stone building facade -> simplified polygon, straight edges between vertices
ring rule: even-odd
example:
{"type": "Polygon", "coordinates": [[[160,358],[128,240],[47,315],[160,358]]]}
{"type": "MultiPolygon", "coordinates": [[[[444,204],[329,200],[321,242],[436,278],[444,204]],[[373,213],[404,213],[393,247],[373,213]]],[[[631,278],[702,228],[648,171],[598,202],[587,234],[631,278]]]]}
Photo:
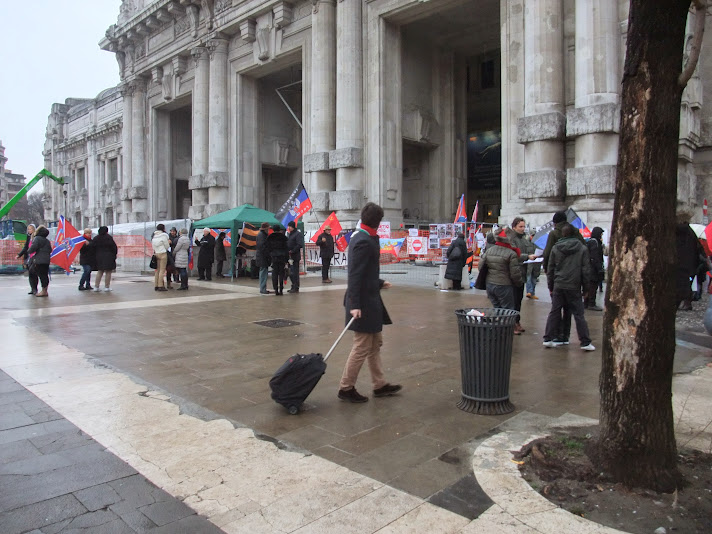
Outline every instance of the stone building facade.
{"type": "MultiPolygon", "coordinates": [[[[25,175],[14,173],[5,167],[8,159],[5,155],[5,148],[0,139],[0,207],[4,206],[10,200],[25,186],[25,175]]],[[[18,202],[26,204],[27,200],[28,199],[24,198],[18,202]]]]}
{"type": "MultiPolygon", "coordinates": [[[[466,193],[468,214],[479,199],[481,219],[507,223],[520,214],[535,226],[550,220],[551,212],[571,206],[591,225],[610,227],[617,162],[621,71],[623,63],[628,13],[626,0],[320,0],[122,0],[117,21],[107,31],[99,46],[116,55],[122,84],[89,101],[74,100],[52,107],[45,154],[50,169],[72,179],[66,200],[60,188],[47,183],[48,208],[54,215],[68,201],[67,213],[93,224],[187,217],[198,219],[246,202],[275,211],[302,179],[315,208],[304,220],[316,224],[333,210],[346,226],[356,221],[365,201],[381,203],[392,226],[452,220],[460,194],[466,193]]],[[[702,199],[710,194],[712,119],[704,101],[712,60],[702,53],[702,61],[682,100],[679,160],[679,202],[701,218],[702,199]]]]}

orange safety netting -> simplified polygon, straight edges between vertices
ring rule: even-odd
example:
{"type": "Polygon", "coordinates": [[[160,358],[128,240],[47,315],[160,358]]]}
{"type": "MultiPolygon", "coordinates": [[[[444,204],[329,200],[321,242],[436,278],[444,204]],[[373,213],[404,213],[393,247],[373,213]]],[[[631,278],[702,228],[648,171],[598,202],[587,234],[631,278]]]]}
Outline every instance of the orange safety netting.
{"type": "Polygon", "coordinates": [[[140,258],[151,257],[153,254],[153,249],[151,243],[143,235],[114,235],[113,238],[118,248],[117,258],[140,258]]]}
{"type": "Polygon", "coordinates": [[[15,271],[22,272],[22,258],[17,258],[17,254],[21,251],[25,243],[9,239],[7,240],[0,240],[0,269],[7,271],[15,271]]]}

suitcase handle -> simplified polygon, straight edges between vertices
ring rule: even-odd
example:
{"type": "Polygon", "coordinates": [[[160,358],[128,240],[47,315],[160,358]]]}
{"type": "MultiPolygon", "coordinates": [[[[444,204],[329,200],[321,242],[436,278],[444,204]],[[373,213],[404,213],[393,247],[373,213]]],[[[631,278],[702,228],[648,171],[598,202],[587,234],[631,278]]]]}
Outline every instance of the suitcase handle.
{"type": "Polygon", "coordinates": [[[330,356],[347,331],[354,321],[357,318],[353,317],[351,319],[329,350],[324,358],[325,362],[330,356]]]}

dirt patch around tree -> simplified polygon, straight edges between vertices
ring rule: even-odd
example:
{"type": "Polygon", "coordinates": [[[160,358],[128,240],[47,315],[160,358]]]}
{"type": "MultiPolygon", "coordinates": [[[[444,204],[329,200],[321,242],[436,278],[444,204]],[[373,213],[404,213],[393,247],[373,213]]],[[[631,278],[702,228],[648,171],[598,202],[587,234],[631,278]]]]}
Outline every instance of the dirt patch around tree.
{"type": "Polygon", "coordinates": [[[514,457],[521,462],[519,469],[523,477],[535,490],[553,503],[570,512],[600,524],[635,534],[670,533],[712,533],[712,454],[686,449],[680,449],[678,463],[685,485],[673,494],[663,494],[641,489],[628,489],[612,481],[610,477],[596,469],[590,459],[595,456],[598,427],[593,427],[563,429],[547,437],[533,441],[523,447],[514,457]]]}

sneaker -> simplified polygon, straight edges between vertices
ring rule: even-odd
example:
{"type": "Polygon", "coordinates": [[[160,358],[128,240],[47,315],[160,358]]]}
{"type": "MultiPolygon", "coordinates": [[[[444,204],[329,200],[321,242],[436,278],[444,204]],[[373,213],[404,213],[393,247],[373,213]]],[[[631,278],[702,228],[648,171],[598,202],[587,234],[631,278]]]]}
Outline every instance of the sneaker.
{"type": "Polygon", "coordinates": [[[95,292],[99,292],[102,290],[98,287],[97,287],[92,290],[95,292]]]}
{"type": "Polygon", "coordinates": [[[554,339],[553,342],[554,343],[558,346],[564,345],[568,345],[571,343],[567,340],[554,339]]]}
{"type": "Polygon", "coordinates": [[[593,351],[595,350],[595,346],[593,346],[590,342],[588,345],[582,346],[581,347],[582,350],[587,351],[593,351]]]}
{"type": "Polygon", "coordinates": [[[395,385],[387,384],[382,387],[373,390],[374,397],[381,397],[390,396],[398,392],[402,389],[402,385],[395,385]]]}
{"type": "Polygon", "coordinates": [[[105,287],[104,290],[104,292],[110,292],[114,290],[110,287],[105,287]]]}
{"type": "Polygon", "coordinates": [[[543,342],[543,346],[547,348],[553,348],[558,346],[558,345],[555,341],[549,340],[543,342]]]}
{"type": "Polygon", "coordinates": [[[368,397],[366,397],[358,393],[355,388],[350,388],[352,389],[346,390],[340,389],[337,395],[339,399],[347,401],[354,403],[364,403],[368,401],[368,397]]]}

